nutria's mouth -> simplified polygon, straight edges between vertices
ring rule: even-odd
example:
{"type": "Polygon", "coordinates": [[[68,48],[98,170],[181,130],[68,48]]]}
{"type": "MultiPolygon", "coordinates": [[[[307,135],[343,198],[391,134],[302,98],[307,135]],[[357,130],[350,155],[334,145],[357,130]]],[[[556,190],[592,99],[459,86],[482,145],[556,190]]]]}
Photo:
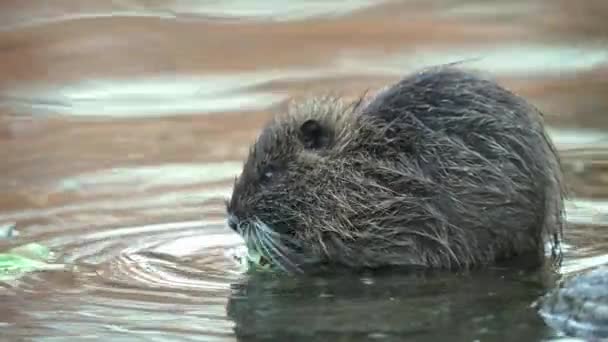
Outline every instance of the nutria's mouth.
{"type": "Polygon", "coordinates": [[[261,256],[258,263],[259,263],[260,266],[265,267],[270,266],[270,261],[269,263],[268,259],[263,256],[261,256]]]}
{"type": "Polygon", "coordinates": [[[261,254],[254,250],[249,250],[247,256],[249,260],[249,262],[261,268],[267,268],[271,266],[273,266],[272,265],[269,259],[265,256],[261,254]]]}
{"type": "Polygon", "coordinates": [[[272,270],[282,270],[289,273],[296,271],[300,271],[300,264],[302,260],[300,243],[294,238],[285,234],[278,233],[267,225],[260,221],[255,221],[252,223],[237,225],[237,231],[243,238],[247,251],[246,258],[248,265],[259,269],[272,270]]]}

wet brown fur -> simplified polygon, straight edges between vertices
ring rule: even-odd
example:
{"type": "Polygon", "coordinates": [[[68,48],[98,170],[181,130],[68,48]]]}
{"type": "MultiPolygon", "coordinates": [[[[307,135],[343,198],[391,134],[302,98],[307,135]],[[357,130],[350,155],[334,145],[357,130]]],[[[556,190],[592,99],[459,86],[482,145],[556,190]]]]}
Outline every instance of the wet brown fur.
{"type": "Polygon", "coordinates": [[[523,255],[543,261],[545,254],[545,242],[549,243],[554,256],[559,255],[559,241],[563,227],[563,200],[565,195],[558,156],[544,128],[542,114],[523,99],[487,79],[452,67],[444,66],[426,69],[405,78],[370,99],[348,103],[336,98],[313,99],[292,106],[286,114],[277,116],[268,123],[253,146],[227,205],[231,226],[244,236],[251,248],[258,248],[264,234],[272,234],[275,248],[259,248],[267,258],[288,271],[315,263],[336,264],[356,268],[391,266],[419,266],[427,268],[458,269],[484,266],[523,255]],[[314,119],[322,129],[306,135],[301,125],[314,119]]]}

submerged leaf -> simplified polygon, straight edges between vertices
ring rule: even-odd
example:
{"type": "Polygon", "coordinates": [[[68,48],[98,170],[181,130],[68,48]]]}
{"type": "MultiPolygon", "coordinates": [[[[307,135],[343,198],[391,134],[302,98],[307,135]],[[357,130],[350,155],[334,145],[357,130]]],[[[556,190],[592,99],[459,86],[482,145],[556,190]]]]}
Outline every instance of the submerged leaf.
{"type": "Polygon", "coordinates": [[[5,253],[0,253],[0,281],[14,280],[29,272],[45,270],[54,270],[63,269],[65,265],[55,264],[49,264],[48,261],[53,255],[49,248],[40,244],[34,243],[31,243],[13,248],[5,253]]]}

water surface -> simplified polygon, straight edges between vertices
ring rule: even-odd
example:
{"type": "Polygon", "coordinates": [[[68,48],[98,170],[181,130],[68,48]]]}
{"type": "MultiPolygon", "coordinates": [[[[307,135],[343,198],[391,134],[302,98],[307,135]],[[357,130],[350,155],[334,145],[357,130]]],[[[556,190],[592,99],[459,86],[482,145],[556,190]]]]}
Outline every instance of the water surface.
{"type": "Polygon", "coordinates": [[[33,241],[50,247],[66,269],[34,273],[0,284],[0,337],[8,341],[58,341],[104,339],[115,341],[404,341],[534,341],[560,339],[560,334],[545,325],[530,305],[557,280],[551,274],[496,268],[482,272],[459,274],[341,274],[292,278],[245,274],[234,258],[243,241],[225,226],[224,204],[250,143],[265,120],[288,100],[332,91],[350,98],[381,87],[422,66],[466,60],[469,66],[483,69],[542,109],[563,160],[567,181],[573,195],[568,204],[568,228],[561,274],[568,275],[608,262],[608,148],[607,132],[608,52],[604,22],[608,9],[602,2],[536,1],[487,2],[475,1],[270,1],[258,6],[246,1],[173,1],[53,2],[52,6],[28,0],[2,2],[0,14],[0,225],[15,223],[20,234],[12,241],[0,241],[0,250],[33,241]]]}

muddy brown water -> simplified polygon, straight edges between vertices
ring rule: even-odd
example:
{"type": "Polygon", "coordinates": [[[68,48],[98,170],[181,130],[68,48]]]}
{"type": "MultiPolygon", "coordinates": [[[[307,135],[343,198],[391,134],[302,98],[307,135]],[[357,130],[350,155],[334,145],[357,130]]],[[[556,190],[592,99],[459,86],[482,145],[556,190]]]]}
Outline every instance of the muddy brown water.
{"type": "Polygon", "coordinates": [[[113,341],[376,341],[536,341],[562,338],[540,320],[530,304],[554,284],[541,274],[495,269],[473,274],[452,274],[429,278],[407,275],[340,275],[284,279],[244,274],[231,257],[243,242],[225,226],[223,205],[249,145],[265,119],[290,99],[333,91],[348,98],[380,87],[421,66],[474,58],[468,65],[489,72],[543,110],[563,159],[572,198],[568,201],[569,226],[561,274],[568,275],[608,262],[608,30],[606,1],[535,0],[531,1],[259,1],[58,1],[6,0],[0,6],[0,224],[15,222],[21,235],[1,248],[33,241],[48,245],[67,269],[34,273],[0,284],[0,341],[74,341],[99,339],[113,341]]]}

